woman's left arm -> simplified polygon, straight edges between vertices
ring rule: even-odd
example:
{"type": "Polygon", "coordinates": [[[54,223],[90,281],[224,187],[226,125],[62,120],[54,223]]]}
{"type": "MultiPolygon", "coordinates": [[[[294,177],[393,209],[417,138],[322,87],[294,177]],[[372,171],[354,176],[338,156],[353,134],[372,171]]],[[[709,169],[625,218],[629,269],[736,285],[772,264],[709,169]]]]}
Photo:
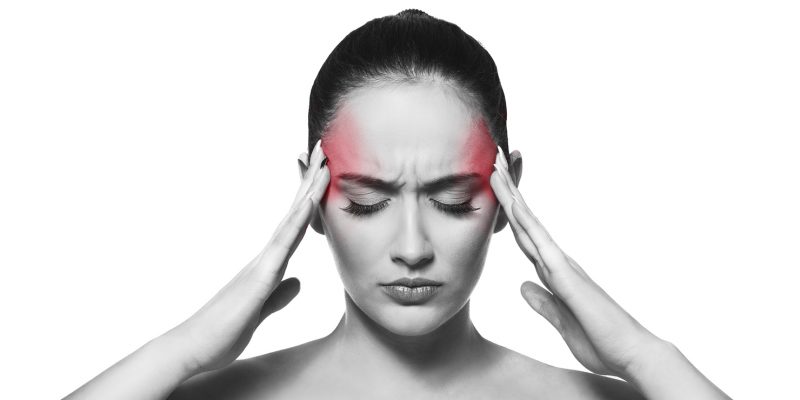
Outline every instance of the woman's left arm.
{"type": "Polygon", "coordinates": [[[598,374],[618,376],[632,384],[649,399],[731,399],[698,370],[687,359],[674,345],[657,337],[641,325],[592,280],[580,266],[559,248],[525,203],[509,172],[509,167],[499,147],[494,170],[489,181],[508,219],[517,243],[535,267],[537,274],[546,289],[530,281],[523,282],[521,289],[522,295],[532,308],[546,319],[557,329],[578,361],[589,370],[598,374]]]}

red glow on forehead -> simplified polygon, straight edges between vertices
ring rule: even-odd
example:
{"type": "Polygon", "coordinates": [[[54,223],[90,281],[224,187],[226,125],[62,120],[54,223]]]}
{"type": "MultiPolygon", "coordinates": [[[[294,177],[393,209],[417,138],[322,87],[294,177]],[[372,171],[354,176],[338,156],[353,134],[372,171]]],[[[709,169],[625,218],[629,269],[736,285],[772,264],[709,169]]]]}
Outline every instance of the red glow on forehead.
{"type": "Polygon", "coordinates": [[[357,171],[362,170],[358,164],[359,158],[359,142],[357,129],[352,117],[346,110],[341,110],[336,118],[331,124],[327,131],[323,133],[321,146],[323,151],[328,158],[327,165],[329,169],[331,179],[325,194],[322,200],[323,203],[331,194],[338,195],[339,186],[338,175],[344,171],[357,171]]]}
{"type": "Polygon", "coordinates": [[[476,172],[481,175],[481,180],[480,187],[481,191],[488,193],[494,198],[494,193],[490,186],[489,179],[493,171],[493,166],[497,151],[497,146],[491,136],[484,119],[479,118],[474,123],[463,149],[461,171],[476,172]]]}
{"type": "MultiPolygon", "coordinates": [[[[344,172],[358,172],[368,175],[381,175],[370,173],[368,166],[363,165],[360,142],[361,140],[354,118],[343,109],[331,124],[328,130],[323,134],[321,146],[328,159],[327,165],[329,169],[331,179],[322,200],[322,205],[332,194],[335,198],[341,195],[338,175],[344,172]]],[[[494,200],[494,194],[488,181],[493,169],[497,147],[489,132],[487,125],[481,117],[474,121],[465,141],[459,151],[459,163],[456,167],[456,173],[480,173],[480,191],[486,193],[494,200]]]]}

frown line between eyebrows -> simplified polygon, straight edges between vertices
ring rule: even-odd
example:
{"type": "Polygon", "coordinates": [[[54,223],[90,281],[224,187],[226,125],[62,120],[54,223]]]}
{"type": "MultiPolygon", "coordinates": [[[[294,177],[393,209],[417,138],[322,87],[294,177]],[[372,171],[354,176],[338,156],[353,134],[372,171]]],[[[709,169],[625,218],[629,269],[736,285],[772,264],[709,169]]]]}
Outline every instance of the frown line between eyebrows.
{"type": "MultiPolygon", "coordinates": [[[[471,173],[453,174],[437,178],[422,185],[420,190],[427,193],[436,192],[458,185],[473,184],[482,176],[475,172],[471,173]]],[[[403,185],[382,180],[378,178],[366,175],[353,173],[342,173],[337,175],[338,179],[380,191],[391,193],[397,192],[403,185]]]]}

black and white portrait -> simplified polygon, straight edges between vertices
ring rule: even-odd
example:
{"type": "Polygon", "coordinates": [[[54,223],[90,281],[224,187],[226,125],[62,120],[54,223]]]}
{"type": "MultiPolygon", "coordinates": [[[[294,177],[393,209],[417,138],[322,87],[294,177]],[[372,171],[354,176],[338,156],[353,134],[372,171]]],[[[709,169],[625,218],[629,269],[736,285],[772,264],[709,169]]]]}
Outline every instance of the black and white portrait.
{"type": "Polygon", "coordinates": [[[7,398],[129,399],[710,399],[791,397],[800,332],[796,318],[798,266],[800,96],[800,7],[789,2],[703,2],[427,3],[336,2],[277,4],[250,2],[13,2],[0,5],[0,214],[4,374],[7,398]]]}

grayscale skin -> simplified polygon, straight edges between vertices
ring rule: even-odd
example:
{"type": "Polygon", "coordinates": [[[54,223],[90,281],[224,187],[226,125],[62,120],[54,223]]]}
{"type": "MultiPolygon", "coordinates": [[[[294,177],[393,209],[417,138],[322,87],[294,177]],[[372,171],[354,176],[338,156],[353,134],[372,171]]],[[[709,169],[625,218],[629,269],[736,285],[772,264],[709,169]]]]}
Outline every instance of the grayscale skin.
{"type": "Polygon", "coordinates": [[[535,217],[518,188],[523,169],[520,151],[511,152],[508,160],[495,148],[489,148],[495,165],[488,166],[487,185],[446,187],[436,192],[422,191],[423,183],[462,168],[475,142],[469,139],[479,115],[452,86],[435,81],[363,87],[348,95],[335,119],[347,117],[349,129],[300,158],[301,182],[290,210],[262,251],[194,315],[100,374],[67,397],[71,399],[303,399],[308,398],[457,399],[725,399],[729,398],[706,378],[673,345],[649,332],[603,291],[574,260],[563,252],[535,217]],[[508,226],[542,285],[526,280],[519,289],[524,300],[559,331],[571,353],[592,373],[556,368],[484,339],[469,317],[469,297],[481,274],[490,238],[508,226]],[[345,290],[345,314],[329,336],[251,359],[237,360],[261,321],[290,302],[300,290],[298,279],[283,279],[288,262],[309,227],[327,238],[345,290]],[[400,305],[385,294],[379,284],[406,276],[424,276],[444,283],[429,301],[418,305],[400,305]],[[344,168],[335,141],[358,144],[356,165],[398,185],[390,193],[336,179],[333,171],[344,168]],[[466,216],[449,215],[432,205],[431,199],[454,205],[468,198],[475,209],[466,216]],[[380,211],[357,217],[345,210],[351,200],[373,205],[388,200],[380,211]]]}

